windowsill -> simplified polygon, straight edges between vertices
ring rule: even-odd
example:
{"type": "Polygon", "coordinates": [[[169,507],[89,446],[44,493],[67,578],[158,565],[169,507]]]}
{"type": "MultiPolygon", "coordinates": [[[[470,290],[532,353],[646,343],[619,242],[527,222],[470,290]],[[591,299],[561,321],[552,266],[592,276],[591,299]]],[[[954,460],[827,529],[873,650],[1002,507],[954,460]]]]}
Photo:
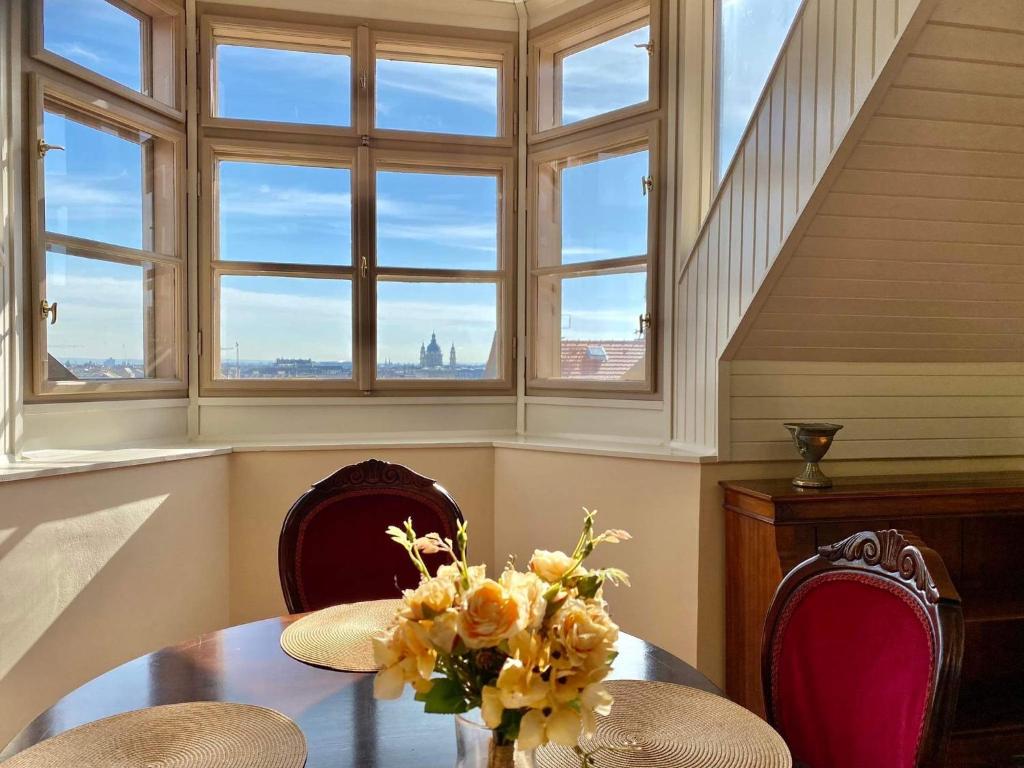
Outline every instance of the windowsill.
{"type": "Polygon", "coordinates": [[[200,458],[231,453],[232,449],[227,446],[207,446],[188,444],[173,446],[136,447],[116,449],[74,450],[50,450],[34,451],[19,460],[13,461],[0,460],[0,482],[34,479],[96,471],[200,458]]]}
{"type": "Polygon", "coordinates": [[[230,445],[198,442],[167,445],[155,445],[115,449],[34,451],[17,461],[0,461],[0,482],[27,480],[201,458],[235,453],[283,451],[311,451],[426,448],[497,448],[696,464],[714,462],[716,457],[664,446],[505,435],[455,437],[446,436],[397,439],[364,439],[306,442],[300,440],[240,441],[230,445]]]}

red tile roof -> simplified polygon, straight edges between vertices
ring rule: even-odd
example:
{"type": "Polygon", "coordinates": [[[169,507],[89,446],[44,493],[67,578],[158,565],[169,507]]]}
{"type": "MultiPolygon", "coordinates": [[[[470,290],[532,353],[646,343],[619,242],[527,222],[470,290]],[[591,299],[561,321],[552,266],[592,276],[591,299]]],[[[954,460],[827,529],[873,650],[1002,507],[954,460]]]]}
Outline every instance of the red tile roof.
{"type": "Polygon", "coordinates": [[[562,340],[560,354],[561,378],[577,379],[582,378],[606,381],[621,380],[640,380],[644,377],[646,344],[644,338],[630,341],[614,340],[562,340]]]}

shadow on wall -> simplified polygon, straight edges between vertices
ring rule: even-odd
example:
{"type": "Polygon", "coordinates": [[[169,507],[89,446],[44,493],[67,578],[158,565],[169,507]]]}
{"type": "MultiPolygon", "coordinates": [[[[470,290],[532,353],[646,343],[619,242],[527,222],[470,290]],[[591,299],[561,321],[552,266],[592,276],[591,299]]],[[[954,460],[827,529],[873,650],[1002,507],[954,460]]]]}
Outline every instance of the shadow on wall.
{"type": "Polygon", "coordinates": [[[70,690],[98,674],[143,653],[227,624],[227,497],[223,481],[226,466],[213,459],[0,485],[0,680],[0,744],[4,744],[30,720],[70,690]]]}

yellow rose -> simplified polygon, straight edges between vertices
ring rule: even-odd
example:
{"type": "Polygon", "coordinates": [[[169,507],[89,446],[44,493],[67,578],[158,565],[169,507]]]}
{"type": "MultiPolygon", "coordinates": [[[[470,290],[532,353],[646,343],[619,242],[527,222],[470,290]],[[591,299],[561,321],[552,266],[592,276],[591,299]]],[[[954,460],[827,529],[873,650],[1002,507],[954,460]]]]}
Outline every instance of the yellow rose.
{"type": "Polygon", "coordinates": [[[548,587],[539,577],[532,573],[521,573],[510,569],[501,574],[500,583],[511,593],[515,595],[517,602],[524,608],[525,628],[533,630],[539,629],[543,623],[547,608],[547,602],[544,596],[548,587]]]}
{"type": "Polygon", "coordinates": [[[465,595],[462,609],[459,615],[458,632],[466,646],[474,649],[494,646],[521,630],[526,618],[515,595],[500,584],[490,579],[485,579],[478,585],[470,589],[465,595]]]}
{"type": "Polygon", "coordinates": [[[551,618],[550,633],[552,640],[552,664],[558,668],[591,669],[607,665],[610,654],[614,651],[618,636],[618,629],[600,603],[570,597],[551,618]]]}
{"type": "Polygon", "coordinates": [[[406,609],[405,614],[407,618],[417,620],[432,619],[436,616],[443,613],[453,605],[456,595],[454,584],[449,580],[441,578],[423,580],[415,590],[405,590],[404,597],[406,609]]]}
{"type": "Polygon", "coordinates": [[[525,714],[521,720],[517,742],[517,748],[524,750],[533,749],[549,742],[553,742],[569,747],[577,746],[582,726],[581,715],[570,706],[561,707],[549,705],[539,709],[532,709],[525,714]]]}
{"type": "Polygon", "coordinates": [[[574,564],[573,558],[561,551],[536,550],[533,554],[529,563],[530,570],[546,582],[553,584],[560,581],[574,564]]]}
{"type": "Polygon", "coordinates": [[[449,610],[437,616],[429,622],[428,635],[431,642],[441,653],[450,654],[454,646],[458,631],[458,612],[454,610],[449,610]]]}

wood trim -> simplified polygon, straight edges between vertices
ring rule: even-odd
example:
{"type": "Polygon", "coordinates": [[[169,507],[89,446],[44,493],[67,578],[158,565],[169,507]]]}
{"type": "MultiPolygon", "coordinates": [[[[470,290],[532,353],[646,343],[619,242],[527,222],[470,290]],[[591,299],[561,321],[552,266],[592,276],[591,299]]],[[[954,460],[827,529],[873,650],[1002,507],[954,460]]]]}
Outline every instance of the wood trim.
{"type": "MultiPolygon", "coordinates": [[[[160,378],[107,381],[51,382],[48,378],[48,356],[46,327],[33,310],[27,331],[31,342],[31,390],[34,397],[70,399],[98,394],[129,395],[133,393],[176,394],[187,385],[185,301],[186,291],[185,266],[183,256],[185,244],[185,138],[179,128],[138,107],[112,104],[93,95],[91,86],[78,87],[63,78],[54,79],[34,72],[29,77],[28,147],[43,138],[43,114],[48,100],[67,106],[75,118],[124,130],[133,135],[143,132],[162,141],[166,150],[160,150],[173,177],[174,191],[170,196],[154,195],[154,209],[150,212],[154,232],[170,219],[171,252],[133,249],[45,231],[44,158],[32,156],[29,170],[30,216],[31,310],[37,308],[45,297],[46,253],[48,246],[56,245],[77,256],[134,265],[168,265],[174,270],[169,276],[173,283],[171,304],[156,307],[151,322],[144,317],[144,332],[171,340],[171,367],[166,360],[146,359],[147,369],[152,363],[160,378]]],[[[166,279],[153,289],[167,296],[166,279]]],[[[148,339],[145,348],[152,351],[153,339],[148,339]]]]}

